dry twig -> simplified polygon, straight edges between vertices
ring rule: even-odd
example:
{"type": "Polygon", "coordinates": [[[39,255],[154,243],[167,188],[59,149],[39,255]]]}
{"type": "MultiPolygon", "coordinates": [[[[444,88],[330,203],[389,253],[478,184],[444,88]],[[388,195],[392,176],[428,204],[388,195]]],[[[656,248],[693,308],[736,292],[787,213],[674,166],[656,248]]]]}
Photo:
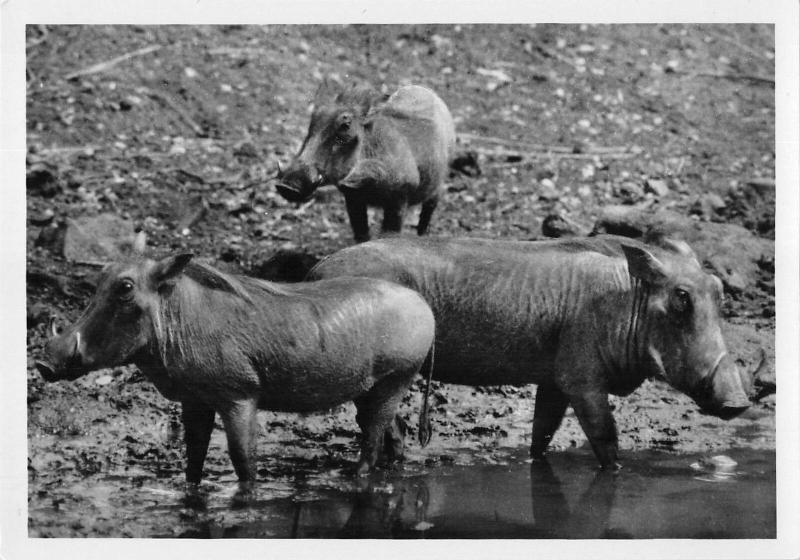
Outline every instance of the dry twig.
{"type": "Polygon", "coordinates": [[[79,77],[103,72],[115,66],[120,63],[135,57],[140,56],[159,50],[162,47],[159,45],[152,45],[127,53],[113,59],[96,64],[91,66],[71,73],[65,76],[65,80],[72,80],[79,77]]]}

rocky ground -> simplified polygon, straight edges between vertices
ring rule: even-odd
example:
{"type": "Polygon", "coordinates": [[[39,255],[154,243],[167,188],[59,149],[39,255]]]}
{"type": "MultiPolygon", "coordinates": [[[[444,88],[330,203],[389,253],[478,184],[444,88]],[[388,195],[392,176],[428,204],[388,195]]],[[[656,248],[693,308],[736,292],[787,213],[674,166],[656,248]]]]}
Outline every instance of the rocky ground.
{"type": "MultiPolygon", "coordinates": [[[[278,163],[286,164],[306,134],[309,100],[324,76],[343,83],[362,78],[387,91],[399,84],[419,83],[438,91],[455,116],[461,159],[432,222],[432,234],[527,239],[608,231],[639,237],[664,231],[690,242],[707,268],[724,279],[726,296],[723,312],[728,345],[741,366],[754,368],[763,349],[766,359],[759,378],[765,394],[774,386],[774,38],[770,26],[564,26],[447,26],[126,27],[32,26],[28,28],[28,88],[27,221],[29,504],[51,500],[48,490],[90,474],[142,472],[179,478],[183,462],[177,406],[164,399],[133,367],[96,372],[76,381],[46,385],[32,366],[46,339],[48,316],[73,321],[91,296],[97,267],[138,229],[145,230],[153,254],[188,250],[226,270],[294,280],[316,259],[352,243],[341,195],[328,189],[310,203],[297,206],[280,199],[270,182],[278,163]],[[134,55],[113,64],[94,66],[127,53],[134,55]]],[[[701,414],[691,400],[658,382],[647,382],[630,397],[613,399],[623,450],[655,448],[686,452],[738,447],[775,448],[774,395],[767,395],[741,417],[727,423],[701,414]]],[[[498,450],[528,443],[535,387],[465,387],[436,384],[433,443],[424,451],[409,441],[411,463],[491,461],[498,450]]],[[[264,413],[260,453],[261,477],[286,477],[295,469],[332,469],[355,459],[357,430],[352,404],[315,415],[264,413]]],[[[585,445],[585,438],[571,412],[553,442],[556,448],[585,445]]],[[[216,438],[206,467],[214,474],[228,476],[231,470],[223,440],[216,438]]],[[[31,534],[92,534],[98,527],[47,529],[30,518],[31,534]]],[[[414,425],[420,396],[416,385],[400,410],[414,425]]],[[[409,236],[416,219],[406,220],[409,236]]]]}

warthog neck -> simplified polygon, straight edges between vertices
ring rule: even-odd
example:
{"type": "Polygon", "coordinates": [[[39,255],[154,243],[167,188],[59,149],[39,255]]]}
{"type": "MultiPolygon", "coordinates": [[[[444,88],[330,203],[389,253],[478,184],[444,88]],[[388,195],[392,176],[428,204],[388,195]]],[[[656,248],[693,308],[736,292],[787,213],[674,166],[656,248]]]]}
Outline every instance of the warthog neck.
{"type": "Polygon", "coordinates": [[[608,327],[606,331],[607,337],[601,338],[599,348],[613,394],[625,395],[636,389],[646,377],[653,374],[651,362],[648,352],[648,340],[650,324],[647,313],[650,290],[645,284],[637,280],[629,279],[627,288],[621,293],[621,297],[604,311],[608,314],[602,319],[608,327]]]}

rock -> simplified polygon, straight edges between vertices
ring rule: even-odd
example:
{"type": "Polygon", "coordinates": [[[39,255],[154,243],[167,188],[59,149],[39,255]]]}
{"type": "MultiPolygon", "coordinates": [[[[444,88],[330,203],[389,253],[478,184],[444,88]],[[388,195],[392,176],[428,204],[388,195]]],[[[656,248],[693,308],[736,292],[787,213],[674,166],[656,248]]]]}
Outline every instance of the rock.
{"type": "Polygon", "coordinates": [[[644,191],[640,185],[631,181],[627,181],[615,188],[615,195],[629,203],[634,203],[640,201],[644,196],[644,191]]]}
{"type": "Polygon", "coordinates": [[[130,252],[136,237],[132,223],[128,221],[111,214],[102,214],[94,217],[83,217],[75,219],[67,219],[64,240],[63,254],[68,260],[88,264],[104,264],[116,260],[130,252]]]}
{"type": "Polygon", "coordinates": [[[37,226],[45,226],[50,224],[55,216],[54,212],[50,209],[46,209],[45,211],[38,213],[32,213],[28,214],[28,219],[31,224],[37,226]]]}
{"type": "Polygon", "coordinates": [[[555,172],[551,169],[541,169],[536,172],[535,179],[540,182],[544,179],[551,179],[555,176],[555,172]]]}
{"type": "Polygon", "coordinates": [[[707,193],[702,195],[695,201],[690,210],[691,213],[697,215],[710,219],[722,212],[726,207],[725,201],[717,193],[707,193]]]}
{"type": "Polygon", "coordinates": [[[104,386],[109,384],[113,381],[113,377],[110,375],[106,374],[99,377],[95,380],[95,384],[99,386],[104,386]]]}
{"type": "Polygon", "coordinates": [[[756,236],[746,229],[734,224],[707,222],[701,222],[668,210],[650,211],[624,205],[611,205],[603,209],[594,226],[592,234],[606,233],[626,236],[652,242],[664,237],[683,240],[691,246],[702,263],[719,275],[731,293],[736,293],[756,285],[761,267],[774,253],[774,241],[756,236]]]}
{"type": "Polygon", "coordinates": [[[731,267],[731,262],[720,255],[714,255],[707,260],[708,265],[712,268],[715,274],[720,277],[727,292],[734,294],[741,294],[747,287],[747,283],[741,275],[735,269],[731,267]]]}
{"type": "Polygon", "coordinates": [[[455,172],[459,172],[470,177],[476,177],[481,175],[482,171],[479,164],[477,152],[470,150],[467,150],[456,153],[450,164],[450,169],[455,172]]]}
{"type": "Polygon", "coordinates": [[[539,181],[539,185],[538,198],[546,200],[557,200],[560,195],[554,183],[550,178],[546,178],[539,181]]]}
{"type": "Polygon", "coordinates": [[[690,192],[688,188],[680,179],[676,178],[670,178],[667,183],[669,189],[681,194],[686,194],[690,192]]]}
{"type": "Polygon", "coordinates": [[[41,162],[33,164],[27,171],[26,176],[26,192],[28,196],[40,196],[46,198],[51,198],[60,193],[62,189],[57,176],[57,169],[53,166],[41,162]]]}
{"type": "Polygon", "coordinates": [[[663,197],[668,195],[670,191],[669,187],[666,181],[658,179],[648,179],[645,183],[645,192],[649,192],[654,194],[659,197],[663,197]]]}
{"type": "Polygon", "coordinates": [[[303,280],[307,274],[317,263],[320,259],[315,256],[301,251],[285,249],[279,250],[268,259],[250,271],[256,277],[272,281],[285,282],[298,282],[303,280]]]}
{"type": "Polygon", "coordinates": [[[258,152],[254,145],[250,142],[245,141],[238,145],[233,151],[233,155],[239,158],[249,159],[256,159],[260,157],[258,152]]]}
{"type": "Polygon", "coordinates": [[[556,214],[550,214],[544,220],[542,224],[542,233],[547,237],[556,238],[567,237],[584,236],[588,233],[581,225],[566,217],[556,214]]]}

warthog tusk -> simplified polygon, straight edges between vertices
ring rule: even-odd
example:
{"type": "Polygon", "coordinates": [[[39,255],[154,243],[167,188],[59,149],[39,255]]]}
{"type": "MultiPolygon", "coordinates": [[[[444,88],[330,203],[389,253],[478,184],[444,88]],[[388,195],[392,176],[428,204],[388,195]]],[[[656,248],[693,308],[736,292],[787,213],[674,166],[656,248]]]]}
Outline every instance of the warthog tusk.
{"type": "Polygon", "coordinates": [[[281,166],[280,161],[278,161],[276,162],[277,170],[277,177],[279,178],[282,176],[283,172],[281,166]]]}
{"type": "Polygon", "coordinates": [[[80,351],[81,337],[80,331],[77,331],[76,334],[76,345],[75,350],[76,348],[76,353],[80,351]]]}
{"type": "Polygon", "coordinates": [[[51,316],[50,321],[50,329],[53,336],[54,337],[60,336],[56,326],[56,318],[51,316]]]}

